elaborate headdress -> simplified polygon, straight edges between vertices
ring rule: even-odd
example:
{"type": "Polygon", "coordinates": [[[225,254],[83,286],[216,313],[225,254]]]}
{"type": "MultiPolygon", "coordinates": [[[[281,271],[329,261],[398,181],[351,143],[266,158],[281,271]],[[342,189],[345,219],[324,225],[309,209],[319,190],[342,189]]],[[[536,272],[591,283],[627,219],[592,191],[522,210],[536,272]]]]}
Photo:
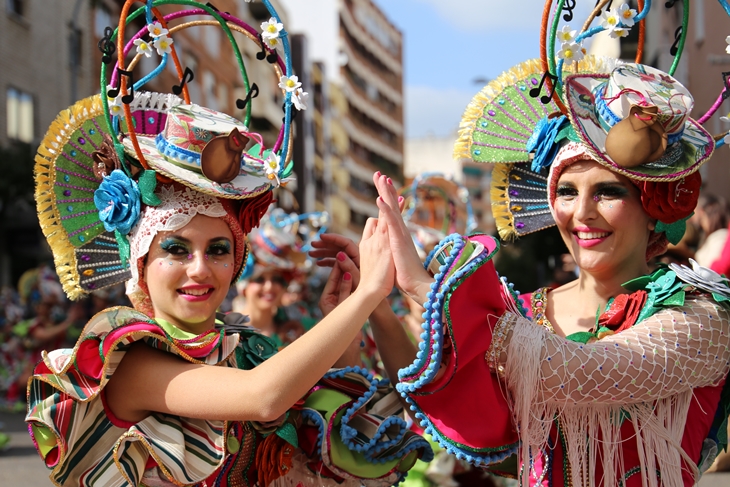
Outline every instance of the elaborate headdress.
{"type": "Polygon", "coordinates": [[[304,109],[307,96],[292,69],[289,41],[278,15],[268,0],[262,0],[272,17],[261,25],[261,32],[228,13],[220,12],[210,5],[187,0],[179,4],[187,9],[163,15],[157,7],[171,2],[159,0],[131,11],[133,1],[124,2],[118,29],[107,28],[99,47],[103,54],[101,67],[102,93],[78,102],[55,119],[39,148],[35,167],[37,204],[41,227],[53,250],[57,270],[65,291],[73,300],[88,292],[128,280],[128,293],[144,309],[145,286],[139,279],[141,266],[155,232],[181,229],[197,214],[224,218],[235,237],[236,277],[242,272],[246,251],[244,236],[256,226],[272,200],[271,190],[291,177],[291,122],[294,109],[304,109]],[[218,25],[232,45],[247,96],[236,105],[244,111],[243,121],[191,103],[187,87],[195,74],[180,62],[174,44],[175,34],[191,26],[218,25]],[[257,57],[271,67],[284,97],[284,119],[274,147],[266,148],[260,135],[249,131],[252,104],[260,89],[249,82],[243,56],[232,32],[241,33],[261,51],[257,57]],[[173,94],[142,92],[141,88],[173,62],[180,84],[172,87],[173,94]],[[141,57],[159,57],[158,66],[135,82],[132,74],[141,57]],[[125,44],[125,28],[140,17],[147,24],[125,44]],[[134,50],[134,57],[127,65],[127,56],[134,50]]]}
{"type": "Polygon", "coordinates": [[[423,173],[414,178],[410,186],[404,186],[400,192],[405,199],[403,218],[410,231],[420,257],[423,261],[431,250],[448,235],[453,233],[468,234],[474,231],[477,225],[469,198],[468,190],[452,178],[440,173],[423,173]]]}
{"type": "Polygon", "coordinates": [[[251,232],[249,240],[250,253],[244,274],[241,278],[248,278],[267,270],[277,270],[285,273],[290,277],[299,272],[304,272],[311,266],[311,262],[308,258],[307,253],[311,248],[311,242],[325,232],[331,221],[328,212],[295,213],[286,213],[282,208],[272,208],[262,217],[260,227],[251,232]]]}
{"type": "MultiPolygon", "coordinates": [[[[540,59],[524,62],[501,75],[481,90],[466,109],[455,149],[455,157],[496,164],[492,178],[492,207],[498,231],[503,239],[512,239],[553,225],[551,184],[557,181],[561,169],[578,160],[594,160],[613,171],[628,177],[641,191],[644,210],[658,223],[646,255],[656,255],[668,241],[678,243],[697,201],[701,179],[697,171],[723,142],[721,137],[712,137],[702,126],[717,110],[719,102],[697,121],[689,117],[694,102],[688,90],[673,78],[684,44],[684,34],[668,74],[641,63],[644,40],[644,20],[653,5],[650,1],[639,2],[639,13],[625,4],[601,13],[609,1],[600,0],[579,33],[560,22],[572,19],[572,11],[563,16],[564,3],[548,0],[544,8],[540,59]],[[633,63],[585,55],[582,41],[604,30],[613,38],[625,36],[637,23],[640,30],[637,58],[633,63]],[[592,22],[600,15],[601,25],[591,27],[592,22]],[[561,43],[556,53],[556,40],[561,43]]],[[[687,32],[688,15],[685,11],[682,32],[687,32]]]]}

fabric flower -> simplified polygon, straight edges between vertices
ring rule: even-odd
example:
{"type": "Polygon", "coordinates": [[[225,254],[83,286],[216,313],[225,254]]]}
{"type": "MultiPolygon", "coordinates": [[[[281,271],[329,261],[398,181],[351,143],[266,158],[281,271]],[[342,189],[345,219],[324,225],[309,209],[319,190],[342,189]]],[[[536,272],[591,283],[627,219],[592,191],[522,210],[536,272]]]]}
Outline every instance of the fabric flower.
{"type": "Polygon", "coordinates": [[[292,75],[291,77],[281,76],[279,82],[278,86],[285,91],[294,93],[298,89],[301,87],[301,83],[296,75],[292,75]]]}
{"type": "Polygon", "coordinates": [[[635,25],[635,18],[637,14],[637,10],[631,9],[627,3],[621,5],[618,9],[617,13],[623,26],[630,28],[635,25]]]}
{"type": "Polygon", "coordinates": [[[605,327],[610,329],[617,333],[632,327],[636,323],[640,313],[647,299],[647,291],[640,290],[630,294],[622,294],[616,297],[609,308],[604,313],[599,316],[598,321],[599,327],[605,327]]]}
{"type": "Polygon", "coordinates": [[[140,214],[141,200],[140,192],[136,182],[131,179],[122,171],[117,169],[108,176],[104,178],[99,187],[94,193],[94,199],[95,205],[99,211],[99,217],[107,231],[112,232],[116,231],[124,235],[128,234],[139,218],[140,214]]]}
{"type": "Polygon", "coordinates": [[[245,357],[254,367],[262,363],[276,353],[276,348],[271,339],[257,333],[254,333],[244,341],[242,338],[241,343],[245,357]]]}
{"type": "Polygon", "coordinates": [[[726,53],[730,54],[730,36],[727,36],[725,40],[728,45],[726,48],[726,53]]]}
{"type": "Polygon", "coordinates": [[[268,157],[265,163],[265,173],[268,179],[273,182],[274,180],[276,181],[275,185],[278,186],[280,185],[279,173],[280,171],[280,156],[273,152],[271,152],[268,157]]]}
{"type": "Polygon", "coordinates": [[[607,10],[602,13],[600,18],[601,22],[601,26],[605,29],[610,31],[620,27],[621,19],[616,10],[607,10]]]}
{"type": "Polygon", "coordinates": [[[710,269],[699,265],[695,260],[689,259],[692,268],[674,263],[668,265],[682,281],[695,287],[701,289],[710,293],[719,295],[730,300],[730,287],[728,287],[729,281],[721,275],[710,269]]]}
{"type": "Polygon", "coordinates": [[[559,59],[563,59],[568,62],[577,62],[583,59],[584,53],[580,44],[573,42],[566,42],[561,45],[561,49],[557,52],[557,56],[559,59]]]}
{"type": "Polygon", "coordinates": [[[121,165],[118,155],[116,152],[111,136],[104,132],[102,132],[102,142],[98,149],[92,153],[93,164],[92,169],[95,176],[98,180],[102,181],[104,177],[109,176],[115,169],[120,169],[121,165]]]}
{"type": "Polygon", "coordinates": [[[160,22],[155,22],[152,24],[148,24],[147,27],[148,31],[153,38],[156,38],[167,34],[169,31],[162,26],[160,22]]]}
{"type": "Polygon", "coordinates": [[[165,53],[171,53],[171,47],[173,43],[173,39],[164,34],[154,39],[153,44],[156,49],[159,55],[161,56],[165,53]]]}
{"type": "Polygon", "coordinates": [[[264,36],[263,40],[267,47],[272,50],[276,50],[281,44],[281,40],[277,37],[273,37],[265,38],[264,36]]]}
{"type": "Polygon", "coordinates": [[[299,87],[292,95],[291,99],[296,109],[301,111],[307,109],[307,101],[309,97],[309,93],[305,92],[299,87]]]}
{"type": "Polygon", "coordinates": [[[244,200],[238,214],[238,220],[244,234],[249,234],[254,227],[258,227],[260,220],[266,212],[273,200],[273,191],[267,191],[267,192],[252,198],[244,200]]]}
{"type": "Polygon", "coordinates": [[[556,142],[557,137],[563,125],[568,119],[564,116],[550,119],[545,117],[538,121],[532,135],[528,140],[526,146],[527,151],[535,154],[531,166],[532,171],[539,172],[542,168],[550,166],[559,151],[560,147],[556,142]]]}
{"type": "Polygon", "coordinates": [[[134,39],[134,43],[137,47],[136,49],[137,53],[142,54],[149,58],[152,54],[152,48],[148,42],[140,38],[135,40],[134,39]]]}
{"type": "Polygon", "coordinates": [[[575,41],[576,35],[576,31],[571,29],[569,25],[564,25],[561,31],[557,32],[557,39],[562,43],[571,43],[575,41]]]}
{"type": "Polygon", "coordinates": [[[113,98],[108,95],[110,90],[117,89],[111,84],[107,86],[105,92],[107,94],[108,106],[111,116],[116,116],[121,118],[125,118],[125,113],[123,109],[123,105],[122,98],[124,94],[120,92],[117,96],[113,98]]]}
{"type": "Polygon", "coordinates": [[[629,33],[629,29],[623,28],[617,28],[609,31],[609,36],[614,39],[619,38],[627,37],[629,33]]]}
{"type": "MultiPolygon", "coordinates": [[[[727,115],[719,117],[721,121],[726,122],[730,122],[730,113],[727,114],[727,115]]],[[[729,47],[730,49],[730,46],[728,46],[729,47]]]]}
{"type": "Polygon", "coordinates": [[[263,38],[268,39],[278,38],[282,29],[283,29],[283,24],[278,22],[274,17],[271,17],[269,21],[264,22],[261,24],[262,36],[263,38]]]}
{"type": "Polygon", "coordinates": [[[642,206],[649,216],[665,223],[672,223],[687,217],[694,211],[699,197],[701,177],[698,171],[677,181],[665,182],[642,181],[638,183],[641,193],[642,206]]]}

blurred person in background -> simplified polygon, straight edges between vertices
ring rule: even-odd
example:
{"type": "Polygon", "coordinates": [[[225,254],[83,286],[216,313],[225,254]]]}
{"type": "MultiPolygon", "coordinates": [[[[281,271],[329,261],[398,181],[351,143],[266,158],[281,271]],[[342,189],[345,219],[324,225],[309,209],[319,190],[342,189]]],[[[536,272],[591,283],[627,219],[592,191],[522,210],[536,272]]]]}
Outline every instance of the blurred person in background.
{"type": "Polygon", "coordinates": [[[709,267],[720,257],[728,235],[728,224],[730,221],[730,208],[725,198],[708,193],[703,193],[700,196],[694,215],[692,219],[696,221],[702,233],[700,244],[695,254],[694,259],[698,264],[705,267],[709,267]]]}

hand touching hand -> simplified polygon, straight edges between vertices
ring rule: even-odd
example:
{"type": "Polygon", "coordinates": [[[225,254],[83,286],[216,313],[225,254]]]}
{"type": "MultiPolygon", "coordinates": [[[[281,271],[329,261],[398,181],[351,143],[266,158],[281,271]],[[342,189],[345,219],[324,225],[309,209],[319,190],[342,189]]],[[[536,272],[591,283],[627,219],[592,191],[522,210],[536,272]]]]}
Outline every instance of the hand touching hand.
{"type": "Polygon", "coordinates": [[[374,174],[373,180],[380,196],[377,200],[377,204],[380,211],[381,224],[385,223],[388,228],[388,232],[396,273],[396,282],[399,288],[416,301],[420,303],[424,302],[432,280],[430,276],[424,269],[412,240],[410,233],[399,211],[400,207],[397,194],[391,180],[378,172],[374,174]]]}
{"type": "Polygon", "coordinates": [[[394,285],[395,271],[387,225],[382,224],[378,219],[369,218],[366,223],[359,249],[360,253],[360,282],[358,286],[358,292],[362,290],[369,293],[373,293],[384,299],[391,291],[394,285]]]}

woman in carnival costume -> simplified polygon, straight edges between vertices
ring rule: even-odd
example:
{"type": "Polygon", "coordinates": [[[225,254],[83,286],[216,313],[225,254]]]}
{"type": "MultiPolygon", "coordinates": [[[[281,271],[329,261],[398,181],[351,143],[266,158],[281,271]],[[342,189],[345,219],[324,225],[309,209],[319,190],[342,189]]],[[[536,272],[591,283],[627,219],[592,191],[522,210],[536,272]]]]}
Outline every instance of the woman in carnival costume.
{"type": "Polygon", "coordinates": [[[250,318],[249,324],[274,340],[281,347],[294,341],[313,325],[315,321],[301,313],[294,317],[289,317],[283,307],[283,299],[288,287],[293,280],[303,275],[311,264],[307,259],[306,251],[312,238],[318,237],[319,232],[313,228],[318,224],[323,231],[326,227],[327,215],[319,213],[303,214],[292,213],[288,215],[282,208],[271,208],[263,218],[259,228],[252,231],[249,240],[250,251],[245,272],[237,286],[241,297],[241,302],[236,304],[236,309],[250,318]],[[309,233],[310,226],[314,234],[300,235],[300,230],[309,233]]]}
{"type": "MultiPolygon", "coordinates": [[[[235,17],[194,2],[183,2],[191,9],[162,15],[153,1],[129,14],[132,1],[124,3],[119,28],[106,41],[118,43],[117,69],[105,93],[81,101],[58,116],[41,145],[36,160],[36,196],[41,226],[52,248],[61,283],[71,299],[125,280],[133,308],[109,308],[90,319],[74,348],[44,352],[28,384],[28,421],[31,434],[55,485],[81,486],[94,485],[391,485],[399,482],[418,457],[432,454],[423,439],[407,431],[391,387],[359,368],[329,369],[350,344],[368,313],[389,293],[393,280],[384,228],[371,221],[360,248],[369,270],[363,277],[363,290],[353,293],[315,329],[278,354],[272,341],[232,316],[216,318],[216,310],[247,261],[246,235],[256,226],[271,201],[271,190],[290,176],[291,107],[304,98],[291,71],[288,38],[268,0],[264,2],[273,17],[262,25],[263,35],[235,17]],[[275,147],[266,149],[258,134],[248,132],[250,99],[243,124],[232,117],[190,103],[185,85],[180,91],[184,97],[139,91],[143,83],[173,60],[182,79],[184,74],[173,48],[174,33],[194,25],[219,25],[230,39],[249,89],[242,58],[231,31],[240,32],[267,53],[285,94],[285,121],[275,147]],[[162,57],[160,67],[132,86],[124,74],[154,47],[162,57]],[[146,19],[146,27],[124,45],[125,25],[139,16],[146,19]],[[126,54],[136,47],[136,55],[129,67],[125,65],[126,54]],[[283,46],[284,56],[276,55],[276,46],[283,46]]],[[[106,80],[107,63],[103,63],[102,79],[106,80]]],[[[346,282],[341,293],[349,294],[346,282]]]]}
{"type": "MultiPolygon", "coordinates": [[[[606,27],[590,28],[590,21],[579,36],[567,26],[558,30],[564,2],[556,2],[549,53],[543,51],[543,59],[520,64],[483,88],[466,110],[456,154],[495,164],[492,191],[493,209],[502,238],[514,237],[556,224],[581,272],[578,280],[553,290],[543,288],[521,298],[496,274],[491,259],[500,245],[487,235],[451,236],[437,247],[423,268],[397,210],[396,192],[385,176],[376,175],[381,215],[388,225],[399,287],[425,305],[423,341],[414,362],[407,352],[386,356],[386,351],[408,350],[409,342],[397,326],[382,334],[389,344],[380,351],[387,363],[401,367],[398,387],[427,432],[449,451],[477,465],[518,477],[522,485],[693,486],[720,450],[727,448],[726,426],[730,405],[730,386],[726,382],[730,361],[729,281],[706,268],[671,265],[650,273],[647,262],[681,237],[699,196],[701,181],[698,170],[722,141],[705,132],[700,123],[710,119],[723,97],[698,121],[689,118],[694,99],[672,76],[677,60],[668,74],[647,66],[593,58],[581,59],[580,40],[607,27],[618,37],[646,16],[652,3],[647,0],[640,13],[623,6],[603,14],[606,27]],[[562,41],[559,57],[579,62],[555,62],[554,47],[558,31],[562,41]],[[555,85],[542,75],[553,72],[555,85]]],[[[546,2],[545,23],[549,21],[552,2],[546,2]]]]}

